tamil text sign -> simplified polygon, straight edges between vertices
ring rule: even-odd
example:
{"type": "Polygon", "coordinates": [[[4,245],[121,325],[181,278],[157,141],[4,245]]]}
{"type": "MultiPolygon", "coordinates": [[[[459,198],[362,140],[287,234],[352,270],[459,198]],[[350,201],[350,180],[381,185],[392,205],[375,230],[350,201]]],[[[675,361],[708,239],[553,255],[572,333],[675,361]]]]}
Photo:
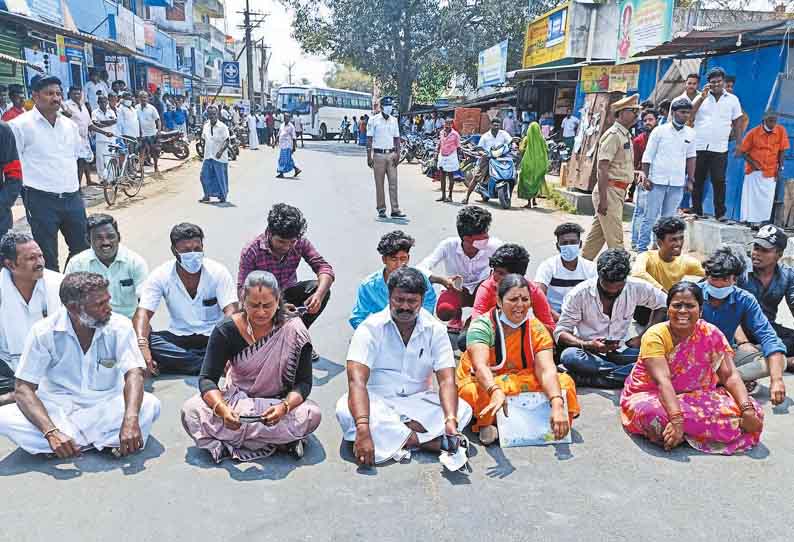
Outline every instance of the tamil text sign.
{"type": "Polygon", "coordinates": [[[648,50],[670,40],[672,36],[672,25],[674,0],[620,0],[619,5],[619,21],[616,59],[617,63],[627,62],[634,54],[648,50]]]}
{"type": "Polygon", "coordinates": [[[523,67],[528,68],[553,62],[564,58],[566,54],[567,40],[568,5],[566,4],[533,21],[528,25],[524,44],[523,67]]]}
{"type": "Polygon", "coordinates": [[[582,92],[586,93],[605,92],[626,92],[638,89],[639,69],[639,64],[626,64],[628,65],[610,66],[591,66],[582,68],[580,79],[582,92]]]}
{"type": "Polygon", "coordinates": [[[508,39],[479,53],[478,72],[478,88],[500,85],[504,83],[506,79],[506,72],[508,45],[508,39]]]}

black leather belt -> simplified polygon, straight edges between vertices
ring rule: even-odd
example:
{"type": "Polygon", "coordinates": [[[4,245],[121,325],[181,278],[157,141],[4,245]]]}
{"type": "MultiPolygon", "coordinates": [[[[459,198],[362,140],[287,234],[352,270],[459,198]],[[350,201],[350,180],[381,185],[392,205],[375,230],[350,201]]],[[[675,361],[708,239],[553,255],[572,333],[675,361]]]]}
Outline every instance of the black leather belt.
{"type": "Polygon", "coordinates": [[[395,149],[373,149],[373,152],[376,154],[389,154],[395,152],[395,149]]]}
{"type": "Polygon", "coordinates": [[[74,196],[79,194],[79,189],[78,191],[58,193],[51,192],[47,191],[43,191],[32,187],[25,186],[24,189],[27,191],[31,192],[45,196],[58,199],[63,199],[74,196]]]}

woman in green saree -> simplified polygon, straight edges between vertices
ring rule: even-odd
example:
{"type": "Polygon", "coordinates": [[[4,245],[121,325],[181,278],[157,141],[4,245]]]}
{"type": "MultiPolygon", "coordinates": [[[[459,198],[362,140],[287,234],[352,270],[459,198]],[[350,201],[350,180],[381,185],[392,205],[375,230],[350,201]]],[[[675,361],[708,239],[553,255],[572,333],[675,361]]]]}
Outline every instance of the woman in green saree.
{"type": "Polygon", "coordinates": [[[548,150],[546,142],[542,135],[540,127],[536,121],[530,124],[526,135],[519,146],[519,150],[522,154],[518,186],[518,197],[529,200],[525,208],[530,208],[537,205],[535,198],[545,185],[545,176],[548,170],[548,150]]]}

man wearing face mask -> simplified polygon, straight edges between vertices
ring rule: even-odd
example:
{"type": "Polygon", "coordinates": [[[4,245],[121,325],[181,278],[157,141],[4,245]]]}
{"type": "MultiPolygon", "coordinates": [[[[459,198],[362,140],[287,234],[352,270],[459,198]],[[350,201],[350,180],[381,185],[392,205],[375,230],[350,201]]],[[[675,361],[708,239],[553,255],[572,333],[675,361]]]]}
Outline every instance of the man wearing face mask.
{"type": "Polygon", "coordinates": [[[718,249],[703,264],[707,280],[698,284],[704,291],[704,304],[702,318],[720,329],[736,352],[734,363],[749,391],[753,390],[758,379],[770,377],[769,393],[773,404],[781,404],[785,399],[786,393],[783,375],[786,365],[786,347],[777,335],[755,297],[750,293],[736,286],[737,278],[742,276],[745,271],[744,258],[727,246],[718,249]],[[758,348],[750,343],[743,329],[747,331],[759,344],[758,348]]]}
{"type": "Polygon", "coordinates": [[[541,262],[536,272],[535,282],[546,296],[555,322],[559,320],[563,301],[568,292],[581,282],[596,277],[597,273],[595,263],[580,257],[581,243],[581,234],[585,231],[579,224],[569,222],[560,225],[555,229],[556,245],[560,255],[553,256],[541,262]]]}
{"type": "Polygon", "coordinates": [[[27,337],[33,325],[49,315],[53,314],[62,306],[59,296],[59,290],[63,276],[59,273],[44,268],[44,258],[39,246],[29,234],[11,230],[0,239],[0,257],[2,261],[2,268],[0,272],[0,406],[14,401],[14,374],[27,337]]]}
{"type": "Polygon", "coordinates": [[[620,388],[631,371],[639,353],[641,335],[626,340],[635,310],[640,305],[655,311],[651,318],[652,324],[663,320],[665,313],[666,303],[665,293],[645,282],[628,277],[630,270],[630,256],[624,249],[609,249],[601,254],[597,261],[598,276],[580,283],[570,291],[563,301],[561,313],[554,332],[554,337],[559,349],[564,349],[560,356],[560,363],[572,377],[578,386],[602,388],[620,388]]]}
{"type": "Polygon", "coordinates": [[[34,325],[26,342],[16,372],[16,404],[0,407],[0,433],[30,454],[55,454],[60,459],[78,456],[85,450],[110,448],[117,457],[136,453],[144,448],[153,423],[160,415],[160,402],[154,395],[144,392],[144,361],[135,344],[135,335],[128,318],[112,314],[106,279],[93,273],[72,273],[63,279],[58,293],[63,306],[34,325]]]}
{"type": "Polygon", "coordinates": [[[485,154],[478,160],[477,169],[468,187],[467,193],[462,203],[467,205],[471,195],[478,185],[485,180],[489,172],[489,162],[488,153],[492,149],[512,142],[512,136],[507,132],[501,128],[502,124],[498,117],[494,117],[491,122],[489,131],[481,135],[477,147],[483,150],[485,154]]]}
{"type": "Polygon", "coordinates": [[[171,373],[197,375],[201,367],[210,335],[216,323],[236,312],[238,306],[236,289],[231,274],[222,264],[204,257],[203,246],[204,234],[199,226],[188,223],[180,223],[173,227],[170,234],[171,249],[176,261],[168,261],[152,271],[141,289],[139,304],[133,318],[133,323],[138,339],[138,344],[150,374],[171,373]],[[164,298],[171,320],[167,330],[152,332],[150,321],[164,298]]]}
{"type": "Polygon", "coordinates": [[[347,376],[349,391],[336,404],[336,416],[346,441],[353,442],[353,452],[357,464],[369,466],[393,459],[398,461],[409,458],[413,449],[440,452],[444,435],[457,441],[461,430],[467,426],[472,416],[471,406],[458,399],[454,373],[456,364],[445,328],[421,307],[427,289],[425,278],[420,270],[404,267],[393,272],[388,279],[389,307],[371,315],[355,330],[347,356],[347,376]],[[439,391],[433,391],[432,378],[435,373],[439,391]]]}
{"type": "Polygon", "coordinates": [[[398,198],[398,167],[400,148],[400,136],[398,120],[393,114],[393,98],[385,96],[380,100],[381,108],[381,114],[374,115],[367,124],[367,164],[374,172],[376,195],[376,206],[379,218],[387,218],[384,188],[384,179],[388,176],[389,194],[392,218],[405,218],[406,216],[400,209],[398,198]]]}
{"type": "Polygon", "coordinates": [[[501,240],[489,237],[489,230],[492,220],[490,212],[478,206],[467,206],[458,212],[456,224],[458,236],[445,239],[417,266],[428,275],[432,284],[439,284],[446,289],[439,297],[436,314],[443,321],[447,321],[450,332],[458,333],[463,329],[462,314],[462,307],[472,307],[478,287],[490,274],[489,260],[498,247],[503,244],[501,240]],[[435,269],[442,262],[447,275],[434,274],[435,269]]]}
{"type": "Polygon", "coordinates": [[[139,139],[141,135],[140,124],[136,110],[134,106],[131,93],[125,91],[121,95],[121,100],[116,112],[117,118],[117,130],[120,135],[135,139],[139,139]]]}

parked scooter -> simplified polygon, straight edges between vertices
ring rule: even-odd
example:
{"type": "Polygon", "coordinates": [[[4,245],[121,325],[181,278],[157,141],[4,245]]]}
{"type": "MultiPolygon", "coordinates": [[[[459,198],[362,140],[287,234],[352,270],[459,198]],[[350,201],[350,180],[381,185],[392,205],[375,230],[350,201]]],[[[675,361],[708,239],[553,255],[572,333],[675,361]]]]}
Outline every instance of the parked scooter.
{"type": "Polygon", "coordinates": [[[173,131],[164,131],[159,133],[157,141],[160,148],[160,152],[173,154],[178,159],[183,160],[189,157],[190,153],[189,145],[186,140],[184,132],[180,130],[175,130],[173,131]]]}
{"type": "Polygon", "coordinates": [[[507,143],[493,148],[487,154],[489,161],[489,173],[487,178],[484,182],[479,184],[476,189],[485,202],[492,198],[498,198],[502,209],[509,209],[511,205],[512,194],[515,184],[516,167],[512,151],[512,145],[507,143]]]}

